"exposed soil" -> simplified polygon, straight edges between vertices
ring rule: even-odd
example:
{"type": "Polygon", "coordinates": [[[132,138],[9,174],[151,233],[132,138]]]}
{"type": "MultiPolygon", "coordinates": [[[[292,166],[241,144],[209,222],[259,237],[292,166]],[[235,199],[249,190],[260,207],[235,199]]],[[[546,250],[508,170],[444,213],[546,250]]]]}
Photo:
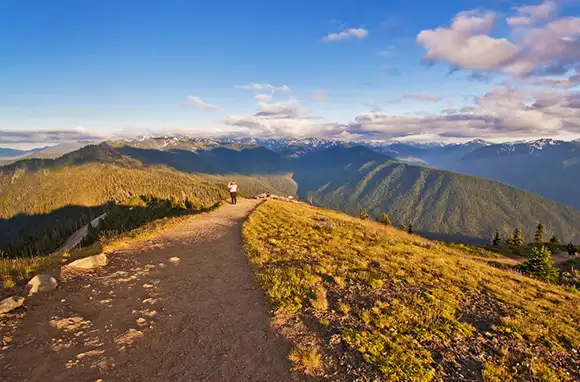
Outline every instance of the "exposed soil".
{"type": "Polygon", "coordinates": [[[13,381],[155,381],[275,381],[304,380],[301,376],[290,374],[291,365],[287,358],[292,345],[276,335],[270,324],[267,301],[262,291],[254,282],[254,275],[242,249],[241,223],[256,206],[257,201],[242,200],[236,205],[228,205],[210,214],[195,217],[151,240],[134,243],[130,248],[110,255],[110,264],[98,270],[77,273],[66,271],[60,275],[60,285],[56,291],[26,299],[25,308],[0,318],[0,380],[13,381]]]}

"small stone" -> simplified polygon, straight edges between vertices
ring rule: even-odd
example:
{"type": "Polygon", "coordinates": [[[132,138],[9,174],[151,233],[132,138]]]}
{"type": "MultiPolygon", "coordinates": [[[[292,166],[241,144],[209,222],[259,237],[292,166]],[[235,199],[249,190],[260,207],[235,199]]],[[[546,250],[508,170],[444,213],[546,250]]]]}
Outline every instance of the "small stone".
{"type": "Polygon", "coordinates": [[[179,264],[180,260],[180,258],[178,257],[172,257],[169,259],[169,263],[170,262],[175,265],[179,264]]]}
{"type": "Polygon", "coordinates": [[[154,287],[154,285],[150,284],[143,284],[143,288],[149,289],[154,287]]]}
{"type": "Polygon", "coordinates": [[[27,286],[28,296],[30,296],[39,292],[45,292],[53,290],[57,287],[58,284],[55,278],[49,275],[45,274],[39,274],[34,277],[28,282],[27,286]]]}
{"type": "Polygon", "coordinates": [[[74,261],[64,267],[66,268],[89,269],[96,268],[101,266],[105,266],[108,262],[107,256],[103,252],[102,254],[87,257],[74,261]]]}
{"type": "Polygon", "coordinates": [[[142,317],[141,317],[136,320],[136,321],[138,325],[142,325],[146,323],[146,319],[142,317]]]}
{"type": "Polygon", "coordinates": [[[25,299],[21,297],[16,296],[12,296],[1,301],[0,304],[0,314],[7,313],[23,305],[25,299]]]}

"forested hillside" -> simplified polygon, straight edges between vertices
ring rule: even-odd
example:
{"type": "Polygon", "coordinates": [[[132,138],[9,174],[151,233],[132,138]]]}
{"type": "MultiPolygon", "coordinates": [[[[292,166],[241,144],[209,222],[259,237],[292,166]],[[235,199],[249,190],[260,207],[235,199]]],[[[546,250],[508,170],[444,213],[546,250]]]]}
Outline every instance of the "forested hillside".
{"type": "Polygon", "coordinates": [[[413,230],[442,239],[468,240],[472,239],[487,240],[497,228],[505,235],[518,227],[524,231],[525,239],[531,240],[537,222],[543,222],[549,234],[553,233],[566,240],[580,238],[580,211],[554,202],[536,195],[498,182],[451,172],[404,164],[389,160],[366,149],[360,147],[351,149],[337,148],[312,154],[303,158],[294,175],[299,187],[299,193],[302,198],[311,200],[317,205],[339,210],[355,215],[359,214],[360,209],[367,209],[372,218],[378,218],[382,212],[387,212],[395,224],[413,225],[413,230]]]}
{"type": "MultiPolygon", "coordinates": [[[[226,184],[233,179],[240,185],[240,194],[249,197],[265,192],[287,195],[296,195],[296,184],[288,173],[272,174],[262,171],[254,176],[248,175],[221,173],[224,165],[232,161],[232,167],[248,165],[244,167],[248,172],[261,166],[261,158],[253,159],[260,153],[255,151],[243,152],[225,149],[197,161],[198,154],[182,151],[173,153],[124,147],[113,147],[106,143],[95,146],[89,146],[54,160],[48,159],[25,160],[0,168],[0,251],[22,255],[45,254],[59,247],[69,235],[93,218],[103,212],[103,205],[112,202],[118,203],[132,198],[142,196],[171,200],[197,210],[211,206],[228,196],[226,184]],[[195,172],[196,168],[204,168],[206,173],[195,172]],[[246,154],[247,158],[238,157],[246,154]]],[[[263,166],[273,166],[276,162],[266,161],[263,166]]]]}
{"type": "MultiPolygon", "coordinates": [[[[506,235],[518,227],[524,231],[524,239],[530,241],[538,221],[546,226],[546,235],[555,234],[563,240],[574,240],[580,237],[580,211],[498,182],[444,171],[403,164],[363,147],[336,146],[311,152],[293,159],[262,147],[219,147],[208,149],[182,147],[187,142],[173,141],[180,149],[156,149],[127,146],[117,142],[88,146],[55,159],[30,159],[0,168],[0,218],[4,233],[4,243],[27,233],[40,227],[48,233],[42,235],[47,239],[59,227],[66,226],[68,232],[91,217],[86,209],[139,196],[148,196],[188,203],[195,209],[209,206],[227,196],[226,184],[233,179],[238,182],[241,195],[250,197],[266,192],[282,195],[297,195],[318,205],[358,215],[360,209],[367,209],[372,218],[377,218],[385,211],[397,225],[411,225],[415,231],[435,238],[465,241],[487,241],[496,230],[506,235]],[[65,215],[60,215],[60,210],[69,212],[65,215]]],[[[200,141],[205,146],[212,142],[200,141]]]]}
{"type": "Polygon", "coordinates": [[[542,140],[533,142],[514,144],[501,144],[484,147],[474,151],[460,160],[448,164],[447,168],[463,173],[497,180],[540,195],[561,203],[580,209],[580,141],[569,142],[549,140],[542,140]]]}

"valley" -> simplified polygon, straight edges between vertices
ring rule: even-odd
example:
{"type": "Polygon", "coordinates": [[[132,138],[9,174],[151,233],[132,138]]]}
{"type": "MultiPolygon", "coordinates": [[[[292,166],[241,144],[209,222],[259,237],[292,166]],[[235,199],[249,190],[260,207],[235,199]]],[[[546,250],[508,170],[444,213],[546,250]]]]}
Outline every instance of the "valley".
{"type": "MultiPolygon", "coordinates": [[[[24,243],[50,237],[65,239],[66,235],[53,233],[60,226],[71,226],[62,232],[69,233],[100,213],[108,203],[120,203],[135,197],[146,195],[189,203],[195,209],[205,208],[227,197],[225,186],[232,178],[238,181],[242,195],[250,197],[266,192],[299,197],[318,206],[340,210],[356,216],[363,208],[375,219],[387,212],[396,225],[411,225],[424,236],[440,240],[479,243],[488,242],[497,229],[504,237],[517,228],[522,229],[526,240],[531,239],[536,222],[545,223],[548,235],[555,235],[565,242],[577,240],[580,236],[580,211],[533,194],[498,182],[467,175],[404,163],[361,145],[308,141],[313,147],[298,150],[305,142],[274,146],[272,139],[265,143],[276,151],[258,145],[261,141],[175,138],[147,138],[132,141],[117,141],[87,146],[54,159],[26,159],[0,168],[0,225],[3,229],[0,238],[0,249],[9,254],[8,248],[15,248],[15,239],[24,243]]],[[[57,248],[61,243],[55,242],[50,248],[57,248]]],[[[18,243],[19,248],[31,245],[18,243]]]]}

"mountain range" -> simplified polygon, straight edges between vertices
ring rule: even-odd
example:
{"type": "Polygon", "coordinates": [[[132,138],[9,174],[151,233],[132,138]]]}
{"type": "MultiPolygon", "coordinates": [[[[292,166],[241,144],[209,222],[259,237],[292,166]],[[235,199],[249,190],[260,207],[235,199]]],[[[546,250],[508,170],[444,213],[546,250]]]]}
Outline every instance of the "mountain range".
{"type": "MultiPolygon", "coordinates": [[[[55,159],[26,159],[0,168],[0,224],[4,233],[4,242],[40,228],[34,224],[35,216],[42,216],[43,225],[47,222],[46,215],[69,207],[66,217],[71,219],[70,206],[77,206],[86,208],[102,206],[111,201],[120,201],[140,195],[145,195],[184,200],[201,207],[210,205],[226,196],[225,183],[237,179],[242,194],[249,197],[268,191],[276,194],[297,196],[316,205],[358,215],[360,209],[367,209],[372,218],[377,218],[386,211],[396,225],[412,225],[415,231],[434,238],[458,241],[485,241],[497,229],[505,235],[520,227],[529,241],[538,222],[545,223],[547,235],[555,234],[564,240],[574,240],[580,237],[580,211],[500,182],[402,162],[364,146],[338,144],[334,142],[310,141],[306,148],[296,151],[304,142],[289,141],[281,144],[274,151],[260,145],[260,141],[196,139],[172,137],[109,142],[84,147],[55,159]]],[[[443,146],[437,148],[416,147],[420,150],[440,150],[445,157],[466,148],[443,146]]],[[[487,145],[471,152],[491,148],[487,145]]]]}
{"type": "Polygon", "coordinates": [[[0,148],[0,165],[7,165],[23,159],[30,159],[45,158],[52,159],[57,158],[70,152],[74,151],[91,144],[98,143],[98,142],[85,141],[83,142],[75,142],[61,143],[53,146],[49,146],[27,150],[22,150],[6,148],[0,148]]]}

